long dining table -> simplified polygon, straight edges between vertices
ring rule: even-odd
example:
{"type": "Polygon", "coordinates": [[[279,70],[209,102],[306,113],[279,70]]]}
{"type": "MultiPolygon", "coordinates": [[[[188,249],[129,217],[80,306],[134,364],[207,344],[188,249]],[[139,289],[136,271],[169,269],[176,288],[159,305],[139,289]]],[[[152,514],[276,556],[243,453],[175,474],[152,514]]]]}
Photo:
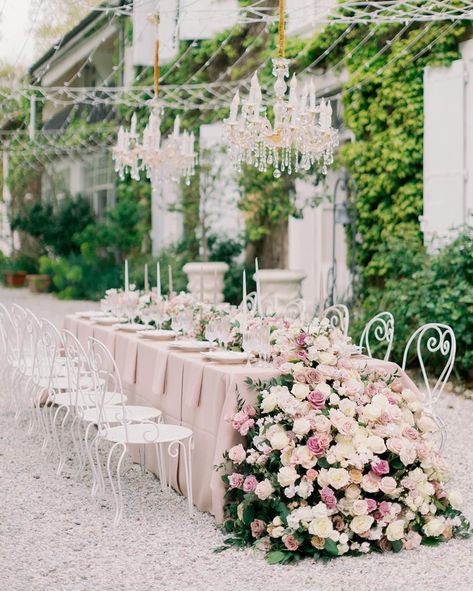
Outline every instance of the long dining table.
{"type": "MultiPolygon", "coordinates": [[[[115,360],[129,404],[137,404],[155,407],[163,412],[163,421],[190,427],[194,434],[194,449],[192,455],[192,479],[194,503],[198,509],[213,514],[218,522],[222,522],[225,490],[221,475],[216,468],[222,462],[224,452],[243,439],[232,426],[230,420],[236,409],[238,396],[249,402],[255,401],[256,394],[248,388],[246,381],[249,376],[254,380],[264,380],[278,375],[278,370],[270,366],[222,364],[206,361],[200,353],[173,350],[171,341],[158,341],[139,337],[140,333],[131,333],[112,327],[102,325],[76,315],[67,315],[63,327],[72,332],[85,348],[90,337],[96,338],[108,348],[115,360]]],[[[184,467],[178,456],[169,460],[169,468],[172,486],[183,495],[187,495],[184,467]]],[[[418,390],[410,379],[395,363],[365,358],[370,367],[399,372],[405,387],[418,390]]],[[[155,454],[147,454],[144,461],[150,471],[157,472],[155,454]]],[[[136,462],[141,450],[129,449],[136,462]]]]}

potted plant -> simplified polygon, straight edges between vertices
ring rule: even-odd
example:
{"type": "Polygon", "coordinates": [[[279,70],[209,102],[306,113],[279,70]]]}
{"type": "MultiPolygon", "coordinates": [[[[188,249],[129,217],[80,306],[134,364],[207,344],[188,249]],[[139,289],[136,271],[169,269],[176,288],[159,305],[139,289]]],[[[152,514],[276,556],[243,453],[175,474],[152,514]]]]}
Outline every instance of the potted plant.
{"type": "Polygon", "coordinates": [[[10,258],[6,258],[3,262],[2,267],[5,284],[9,287],[23,287],[25,283],[27,274],[37,269],[33,259],[29,257],[18,254],[14,254],[10,258]]]}
{"type": "Polygon", "coordinates": [[[51,283],[51,277],[46,274],[29,274],[25,276],[29,288],[32,293],[43,293],[49,291],[51,283]]]}

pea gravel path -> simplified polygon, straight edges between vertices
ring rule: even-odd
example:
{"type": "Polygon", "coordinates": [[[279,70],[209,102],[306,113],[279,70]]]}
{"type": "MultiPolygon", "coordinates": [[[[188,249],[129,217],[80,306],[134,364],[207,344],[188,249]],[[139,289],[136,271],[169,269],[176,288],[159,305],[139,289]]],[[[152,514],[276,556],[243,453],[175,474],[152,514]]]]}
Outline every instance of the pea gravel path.
{"type": "MultiPolygon", "coordinates": [[[[293,566],[269,566],[259,557],[248,551],[231,550],[217,555],[212,551],[223,540],[210,515],[200,513],[190,520],[183,500],[175,494],[167,498],[163,497],[153,476],[133,468],[124,479],[125,516],[118,530],[113,530],[110,496],[95,501],[88,497],[88,476],[79,481],[73,479],[70,464],[60,478],[55,476],[55,464],[40,453],[36,438],[27,436],[23,426],[16,426],[10,415],[0,412],[0,591],[211,591],[215,590],[238,591],[320,590],[333,591],[471,590],[473,577],[473,540],[455,540],[435,548],[422,548],[416,551],[356,558],[341,558],[326,564],[305,561],[293,566]]],[[[456,473],[451,484],[463,493],[467,516],[473,517],[473,489],[472,484],[473,456],[471,419],[473,415],[473,401],[446,394],[440,405],[441,414],[448,427],[447,455],[456,473]]],[[[19,291],[14,293],[16,301],[57,322],[75,306],[46,296],[31,296],[19,291]]],[[[10,304],[12,292],[0,291],[0,301],[10,304]]],[[[82,301],[81,307],[91,307],[82,301]]]]}

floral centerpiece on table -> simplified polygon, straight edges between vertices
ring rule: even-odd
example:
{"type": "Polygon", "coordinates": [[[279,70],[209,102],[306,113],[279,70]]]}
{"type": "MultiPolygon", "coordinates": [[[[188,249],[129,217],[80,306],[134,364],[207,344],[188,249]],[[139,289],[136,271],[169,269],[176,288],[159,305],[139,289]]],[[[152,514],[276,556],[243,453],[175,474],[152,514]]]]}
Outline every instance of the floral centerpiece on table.
{"type": "Polygon", "coordinates": [[[265,384],[252,383],[258,394],[256,405],[251,405],[239,400],[238,411],[232,418],[232,425],[245,439],[244,444],[236,445],[225,454],[227,497],[225,531],[232,533],[225,545],[252,546],[264,550],[270,563],[282,563],[303,557],[322,558],[391,550],[412,549],[422,544],[436,544],[452,537],[469,534],[469,524],[459,510],[460,501],[458,493],[444,491],[448,468],[437,450],[434,436],[437,426],[432,417],[425,413],[419,395],[403,387],[400,377],[358,368],[350,355],[354,351],[349,339],[323,321],[306,329],[296,328],[274,332],[274,356],[282,372],[281,376],[265,384]]]}

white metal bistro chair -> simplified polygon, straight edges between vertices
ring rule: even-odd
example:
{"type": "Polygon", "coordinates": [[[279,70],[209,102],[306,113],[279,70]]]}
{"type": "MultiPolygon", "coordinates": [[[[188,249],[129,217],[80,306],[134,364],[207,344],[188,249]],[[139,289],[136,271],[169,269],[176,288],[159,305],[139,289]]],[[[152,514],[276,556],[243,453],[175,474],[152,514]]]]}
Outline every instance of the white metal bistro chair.
{"type": "Polygon", "coordinates": [[[437,323],[429,323],[420,327],[412,334],[407,343],[404,352],[402,364],[402,369],[405,370],[409,359],[409,354],[414,346],[415,354],[420,367],[426,395],[425,409],[432,414],[440,429],[440,449],[442,449],[446,440],[446,431],[444,423],[435,411],[435,405],[443,391],[453,369],[456,352],[456,339],[453,329],[448,325],[437,323]],[[432,380],[427,371],[424,359],[426,353],[434,354],[444,359],[444,364],[437,378],[432,380]]]}
{"type": "MultiPolygon", "coordinates": [[[[107,384],[113,383],[117,390],[121,390],[121,379],[115,364],[112,359],[112,370],[107,369],[107,364],[104,360],[110,357],[105,345],[92,337],[89,341],[90,359],[95,379],[99,414],[98,429],[99,435],[96,442],[96,451],[101,442],[106,441],[111,444],[107,459],[107,472],[111,484],[115,505],[114,526],[119,525],[123,512],[123,503],[120,471],[127,449],[127,445],[154,446],[156,455],[159,477],[163,491],[167,490],[169,486],[166,478],[165,461],[165,452],[171,458],[177,458],[180,451],[184,464],[187,489],[189,515],[193,515],[192,472],[192,461],[191,454],[193,443],[193,431],[186,427],[147,420],[135,420],[127,414],[127,408],[122,403],[122,417],[114,416],[112,422],[106,410],[105,395],[107,388],[107,384]],[[114,480],[112,466],[114,454],[118,451],[118,458],[115,471],[116,475],[116,484],[114,480]]],[[[96,466],[101,469],[99,461],[96,466]]]]}
{"type": "Polygon", "coordinates": [[[321,319],[326,319],[330,321],[330,326],[334,329],[339,328],[344,335],[348,336],[349,322],[349,311],[346,305],[342,304],[335,304],[325,309],[321,315],[321,319]]]}
{"type": "Polygon", "coordinates": [[[282,314],[285,319],[292,320],[305,320],[306,314],[306,305],[305,301],[301,298],[297,298],[288,302],[285,306],[282,314]]]}
{"type": "Polygon", "coordinates": [[[372,346],[373,340],[378,343],[383,344],[386,348],[385,353],[383,358],[386,362],[389,359],[393,343],[394,333],[394,316],[389,312],[382,312],[379,313],[369,320],[364,329],[361,336],[359,345],[361,350],[370,357],[372,357],[372,346]]]}

